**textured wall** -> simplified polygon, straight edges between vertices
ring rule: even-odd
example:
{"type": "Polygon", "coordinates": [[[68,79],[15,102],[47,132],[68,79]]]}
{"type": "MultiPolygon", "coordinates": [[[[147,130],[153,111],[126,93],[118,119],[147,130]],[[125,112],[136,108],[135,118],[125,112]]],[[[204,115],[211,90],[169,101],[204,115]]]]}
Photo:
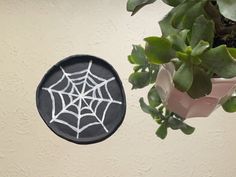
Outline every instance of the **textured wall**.
{"type": "Polygon", "coordinates": [[[236,114],[226,114],[220,109],[213,113],[211,117],[204,119],[190,119],[188,123],[198,128],[193,136],[186,136],[179,132],[170,131],[166,140],[162,141],[155,136],[156,125],[150,118],[139,109],[138,102],[140,95],[145,95],[145,91],[130,91],[131,86],[128,82],[128,75],[132,69],[126,59],[131,49],[131,43],[140,43],[145,36],[161,34],[157,23],[170,8],[160,2],[145,8],[134,17],[130,17],[125,8],[126,0],[30,0],[0,0],[0,7],[0,96],[0,177],[7,177],[110,177],[178,177],[182,176],[193,177],[236,177],[236,171],[236,134],[235,130],[236,124],[236,114]],[[98,144],[83,146],[70,143],[58,137],[48,129],[37,113],[35,105],[35,91],[38,83],[46,71],[55,63],[67,56],[81,53],[95,55],[107,59],[117,70],[124,84],[127,96],[127,113],[124,123],[112,137],[98,144]]]}

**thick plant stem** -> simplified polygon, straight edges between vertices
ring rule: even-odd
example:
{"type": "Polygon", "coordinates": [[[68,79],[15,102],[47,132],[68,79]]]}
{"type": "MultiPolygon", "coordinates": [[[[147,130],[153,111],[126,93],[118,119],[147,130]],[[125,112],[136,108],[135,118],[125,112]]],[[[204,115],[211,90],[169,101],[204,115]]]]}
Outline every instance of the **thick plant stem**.
{"type": "Polygon", "coordinates": [[[219,11],[219,10],[216,5],[213,5],[211,1],[208,1],[205,6],[205,10],[209,17],[214,21],[215,25],[216,34],[221,35],[231,34],[234,31],[236,31],[236,24],[234,25],[233,25],[226,27],[224,26],[221,20],[221,16],[222,16],[219,11]]]}

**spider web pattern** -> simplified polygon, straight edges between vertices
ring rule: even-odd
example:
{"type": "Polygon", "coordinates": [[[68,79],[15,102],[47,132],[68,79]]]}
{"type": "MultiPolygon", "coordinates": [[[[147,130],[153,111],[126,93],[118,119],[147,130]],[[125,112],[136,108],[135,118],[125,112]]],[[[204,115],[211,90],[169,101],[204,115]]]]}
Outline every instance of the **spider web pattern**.
{"type": "Polygon", "coordinates": [[[56,122],[67,126],[71,129],[76,132],[77,136],[75,137],[78,139],[83,131],[92,126],[96,125],[100,125],[104,130],[107,134],[109,132],[104,123],[105,117],[110,105],[113,104],[122,104],[122,102],[113,99],[108,89],[108,83],[109,83],[115,80],[115,76],[108,79],[102,78],[96,75],[91,72],[92,60],[88,63],[88,68],[81,71],[72,73],[68,73],[60,66],[61,71],[63,73],[59,80],[47,88],[43,87],[42,89],[48,92],[50,96],[52,103],[52,111],[51,113],[52,117],[50,123],[56,122]],[[77,125],[75,126],[66,120],[66,115],[74,116],[77,120],[77,125]],[[81,126],[81,120],[89,117],[92,117],[95,121],[89,123],[85,125],[81,126]],[[99,117],[98,113],[98,108],[101,103],[106,103],[103,112],[99,117]],[[56,105],[60,100],[61,108],[59,111],[56,111],[56,105]],[[106,98],[103,93],[106,92],[106,98]],[[63,120],[58,117],[64,117],[63,120]],[[105,91],[102,93],[102,89],[105,91]],[[70,99],[66,100],[66,97],[70,99]]]}

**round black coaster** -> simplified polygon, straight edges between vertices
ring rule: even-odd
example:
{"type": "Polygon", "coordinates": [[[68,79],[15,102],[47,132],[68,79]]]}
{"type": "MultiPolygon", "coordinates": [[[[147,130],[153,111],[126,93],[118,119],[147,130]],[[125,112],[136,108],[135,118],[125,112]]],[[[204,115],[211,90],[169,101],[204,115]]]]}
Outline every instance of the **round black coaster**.
{"type": "Polygon", "coordinates": [[[120,79],[117,73],[112,66],[102,59],[93,56],[85,55],[75,55],[64,59],[52,67],[46,74],[41,81],[37,89],[36,98],[36,102],[38,110],[43,120],[52,131],[59,136],[67,140],[80,144],[87,144],[99,142],[109,137],[115,132],[122,122],[124,118],[126,110],[126,102],[124,90],[120,79]]]}

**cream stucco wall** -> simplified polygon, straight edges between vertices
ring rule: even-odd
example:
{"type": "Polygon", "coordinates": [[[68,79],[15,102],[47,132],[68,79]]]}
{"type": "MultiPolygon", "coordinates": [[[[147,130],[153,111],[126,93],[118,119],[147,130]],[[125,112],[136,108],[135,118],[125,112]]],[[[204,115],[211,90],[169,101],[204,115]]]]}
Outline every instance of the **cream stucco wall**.
{"type": "Polygon", "coordinates": [[[146,96],[145,91],[131,91],[128,76],[132,69],[126,59],[133,43],[140,43],[145,36],[161,34],[157,23],[170,8],[160,2],[145,8],[132,18],[125,10],[126,0],[0,0],[0,116],[0,177],[7,177],[148,177],[236,177],[236,114],[226,114],[220,108],[208,118],[188,120],[188,123],[196,127],[196,132],[191,136],[186,136],[179,132],[170,131],[167,140],[163,141],[155,137],[156,123],[139,109],[138,100],[141,95],[146,96]],[[35,90],[44,73],[54,64],[65,57],[74,54],[89,54],[104,58],[116,68],[123,82],[127,97],[127,112],[124,123],[112,137],[100,143],[86,146],[70,143],[58,137],[48,129],[37,112],[35,104],[35,90]]]}

